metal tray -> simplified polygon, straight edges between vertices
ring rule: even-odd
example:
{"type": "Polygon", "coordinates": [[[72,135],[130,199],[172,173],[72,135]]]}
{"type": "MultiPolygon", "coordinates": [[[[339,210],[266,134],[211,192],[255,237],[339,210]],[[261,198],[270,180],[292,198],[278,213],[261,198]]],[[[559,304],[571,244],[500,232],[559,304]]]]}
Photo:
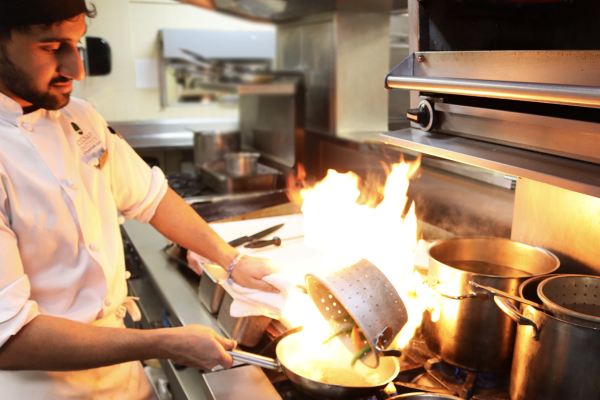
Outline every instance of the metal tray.
{"type": "Polygon", "coordinates": [[[256,174],[245,176],[231,176],[227,174],[225,161],[219,161],[205,164],[200,167],[200,171],[203,183],[214,190],[218,193],[236,193],[276,189],[277,177],[281,173],[274,169],[259,163],[257,166],[256,174]]]}
{"type": "Polygon", "coordinates": [[[211,313],[216,314],[219,310],[226,292],[222,286],[222,282],[226,279],[227,275],[226,271],[221,268],[220,266],[211,264],[202,264],[201,267],[203,272],[198,291],[198,296],[201,302],[211,313]]]}
{"type": "Polygon", "coordinates": [[[229,338],[237,341],[240,345],[251,347],[256,346],[264,334],[272,319],[266,316],[250,316],[239,318],[230,316],[230,308],[233,301],[233,297],[229,293],[225,291],[224,298],[219,311],[217,319],[218,324],[225,334],[229,338]]]}

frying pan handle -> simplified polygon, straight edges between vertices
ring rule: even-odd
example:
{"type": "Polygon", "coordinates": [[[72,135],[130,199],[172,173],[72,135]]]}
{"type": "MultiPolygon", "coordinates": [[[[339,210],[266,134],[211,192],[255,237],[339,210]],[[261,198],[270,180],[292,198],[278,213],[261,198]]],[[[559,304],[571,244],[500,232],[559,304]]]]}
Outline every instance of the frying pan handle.
{"type": "Polygon", "coordinates": [[[382,349],[378,346],[376,346],[376,349],[380,356],[385,357],[391,356],[394,357],[400,357],[402,356],[402,352],[400,350],[394,349],[384,350],[382,349]]]}
{"type": "Polygon", "coordinates": [[[463,295],[454,296],[441,293],[434,288],[435,286],[440,284],[441,283],[434,279],[434,283],[430,285],[428,283],[428,287],[439,295],[445,298],[455,300],[462,300],[468,298],[486,298],[490,296],[487,293],[479,292],[470,293],[463,295]]]}
{"type": "Polygon", "coordinates": [[[534,322],[520,314],[519,311],[507,298],[495,296],[494,300],[498,307],[519,325],[528,325],[532,326],[533,330],[533,339],[537,341],[539,338],[539,328],[534,322]]]}
{"type": "Polygon", "coordinates": [[[276,360],[271,358],[258,355],[251,353],[246,352],[239,350],[233,350],[231,351],[227,351],[232,357],[236,361],[258,366],[260,367],[279,371],[280,369],[279,365],[276,360]]]}

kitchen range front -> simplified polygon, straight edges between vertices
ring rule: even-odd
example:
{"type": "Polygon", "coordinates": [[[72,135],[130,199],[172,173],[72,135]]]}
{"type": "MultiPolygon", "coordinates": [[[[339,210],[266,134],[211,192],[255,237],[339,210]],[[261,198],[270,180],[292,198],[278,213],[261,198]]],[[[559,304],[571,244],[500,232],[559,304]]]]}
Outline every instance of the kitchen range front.
{"type": "MultiPolygon", "coordinates": [[[[196,174],[167,176],[169,183],[226,241],[246,255],[271,259],[282,271],[263,279],[280,290],[276,294],[243,288],[231,280],[225,270],[167,240],[149,226],[128,220],[122,227],[131,295],[139,298],[142,320],[131,325],[146,329],[199,324],[237,341],[233,368],[202,371],[159,360],[167,380],[159,380],[158,392],[174,399],[501,399],[600,399],[600,304],[598,286],[600,282],[598,211],[600,206],[599,125],[598,39],[584,40],[599,7],[589,1],[471,1],[447,0],[354,2],[324,1],[302,7],[295,1],[241,1],[234,4],[215,0],[217,11],[274,22],[277,28],[274,68],[262,82],[234,82],[240,109],[239,129],[192,129],[196,174]],[[234,152],[242,150],[255,165],[245,172],[234,152]],[[409,50],[398,65],[390,48],[409,50]],[[389,35],[404,21],[407,34],[389,35]],[[401,106],[404,119],[391,119],[401,106]]],[[[209,87],[231,90],[231,83],[209,87]]],[[[199,61],[192,48],[186,55],[199,61]]],[[[171,33],[163,31],[164,47],[171,33]]]]}

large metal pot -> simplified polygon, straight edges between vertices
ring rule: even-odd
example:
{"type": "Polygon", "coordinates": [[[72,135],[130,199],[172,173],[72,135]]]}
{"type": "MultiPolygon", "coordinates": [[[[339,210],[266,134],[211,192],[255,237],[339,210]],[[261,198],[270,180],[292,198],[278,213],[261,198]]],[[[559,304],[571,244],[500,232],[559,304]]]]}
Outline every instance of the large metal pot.
{"type": "Polygon", "coordinates": [[[471,281],[516,295],[520,284],[530,277],[551,273],[559,267],[559,259],[546,250],[506,239],[481,237],[445,239],[435,242],[428,249],[430,259],[428,277],[428,284],[436,292],[441,309],[439,320],[435,323],[429,318],[424,318],[423,327],[427,345],[445,361],[464,368],[486,372],[499,372],[506,371],[510,368],[516,328],[510,318],[498,309],[492,296],[486,292],[475,289],[469,282],[471,281]]]}
{"type": "MultiPolygon", "coordinates": [[[[496,297],[496,303],[513,319],[518,322],[510,382],[510,400],[583,400],[600,399],[600,356],[600,330],[575,324],[561,320],[531,306],[522,304],[522,313],[507,299],[496,297]]],[[[544,276],[530,279],[524,282],[519,289],[520,295],[528,300],[539,302],[536,290],[540,282],[548,277],[544,276]]]]}

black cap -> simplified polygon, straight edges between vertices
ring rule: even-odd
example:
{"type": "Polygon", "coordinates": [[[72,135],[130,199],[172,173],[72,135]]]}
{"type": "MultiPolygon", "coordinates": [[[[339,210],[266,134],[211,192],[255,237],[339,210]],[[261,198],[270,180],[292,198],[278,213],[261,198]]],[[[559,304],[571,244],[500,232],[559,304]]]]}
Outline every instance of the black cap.
{"type": "Polygon", "coordinates": [[[13,25],[22,25],[49,24],[60,21],[69,19],[87,11],[86,0],[0,0],[0,24],[13,25]]]}

